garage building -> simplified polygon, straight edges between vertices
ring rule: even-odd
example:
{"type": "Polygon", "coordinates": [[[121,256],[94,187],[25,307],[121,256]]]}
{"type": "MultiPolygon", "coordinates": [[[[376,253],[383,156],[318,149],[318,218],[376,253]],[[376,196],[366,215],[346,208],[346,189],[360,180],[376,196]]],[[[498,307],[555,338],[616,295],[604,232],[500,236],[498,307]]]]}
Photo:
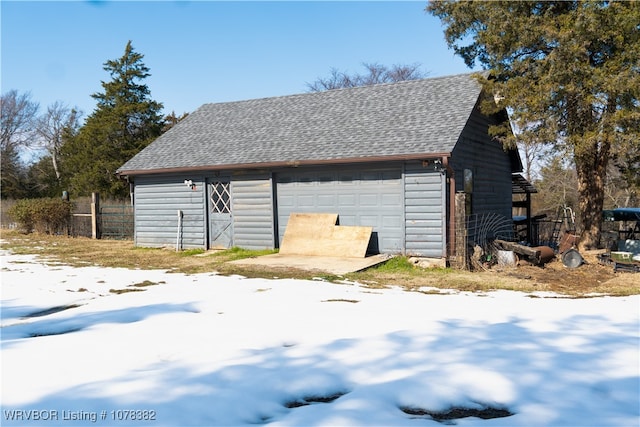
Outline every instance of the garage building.
{"type": "Polygon", "coordinates": [[[131,182],[135,219],[135,242],[136,246],[155,247],[179,245],[184,248],[215,248],[236,246],[251,249],[279,248],[290,213],[337,213],[339,225],[373,226],[369,252],[446,258],[453,239],[452,220],[455,192],[467,192],[468,213],[497,213],[510,219],[512,204],[512,173],[521,171],[522,167],[517,151],[508,151],[488,135],[489,126],[507,119],[506,111],[489,117],[481,113],[479,105],[484,95],[473,74],[458,75],[371,86],[234,102],[205,104],[149,145],[120,168],[117,173],[131,182]]]}

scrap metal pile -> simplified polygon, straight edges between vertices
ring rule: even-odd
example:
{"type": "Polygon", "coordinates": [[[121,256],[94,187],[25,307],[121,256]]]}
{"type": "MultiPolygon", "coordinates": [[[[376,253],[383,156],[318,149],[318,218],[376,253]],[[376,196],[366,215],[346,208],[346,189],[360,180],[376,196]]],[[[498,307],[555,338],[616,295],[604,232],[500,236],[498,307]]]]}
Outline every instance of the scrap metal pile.
{"type": "MultiPolygon", "coordinates": [[[[472,216],[467,222],[468,243],[470,264],[473,268],[482,269],[489,268],[493,265],[516,265],[523,261],[533,265],[542,266],[557,257],[561,259],[565,267],[578,268],[586,262],[576,247],[578,239],[571,209],[565,207],[562,212],[563,220],[554,221],[561,225],[564,232],[561,232],[560,227],[555,227],[552,241],[547,245],[533,246],[524,241],[516,241],[516,237],[507,219],[496,215],[484,215],[472,216]]],[[[615,272],[640,272],[640,208],[620,208],[602,212],[605,225],[615,225],[614,230],[609,232],[610,237],[605,253],[598,255],[597,259],[602,264],[612,266],[615,272]]]]}
{"type": "Polygon", "coordinates": [[[616,223],[617,229],[612,232],[615,236],[610,247],[608,252],[600,255],[598,259],[600,263],[613,266],[615,272],[621,271],[634,272],[640,272],[640,208],[618,208],[616,209],[603,211],[603,218],[606,224],[616,223]]]}

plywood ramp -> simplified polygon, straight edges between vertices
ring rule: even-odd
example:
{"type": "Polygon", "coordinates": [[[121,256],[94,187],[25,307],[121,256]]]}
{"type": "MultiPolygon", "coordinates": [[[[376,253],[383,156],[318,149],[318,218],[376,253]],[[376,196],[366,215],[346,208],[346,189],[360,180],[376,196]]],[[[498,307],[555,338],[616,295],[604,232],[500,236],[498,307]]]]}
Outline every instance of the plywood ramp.
{"type": "Polygon", "coordinates": [[[280,248],[279,253],[285,255],[295,255],[316,256],[361,258],[365,257],[372,231],[372,227],[358,226],[336,226],[338,214],[320,213],[294,213],[290,215],[280,248]]]}
{"type": "Polygon", "coordinates": [[[299,213],[292,213],[289,218],[280,248],[279,253],[284,254],[303,254],[309,251],[308,247],[311,246],[309,240],[320,238],[327,235],[332,228],[336,226],[338,214],[327,214],[321,213],[317,214],[299,213]]]}

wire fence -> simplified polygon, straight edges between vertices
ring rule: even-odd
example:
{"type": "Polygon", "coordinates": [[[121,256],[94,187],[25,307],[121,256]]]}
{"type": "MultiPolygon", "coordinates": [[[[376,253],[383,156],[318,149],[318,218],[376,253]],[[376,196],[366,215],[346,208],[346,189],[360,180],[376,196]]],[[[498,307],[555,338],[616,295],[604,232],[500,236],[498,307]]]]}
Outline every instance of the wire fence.
{"type": "Polygon", "coordinates": [[[102,238],[116,239],[121,240],[128,240],[133,238],[134,228],[134,215],[132,206],[125,204],[111,204],[109,205],[102,205],[100,208],[100,229],[102,238]]]}
{"type": "Polygon", "coordinates": [[[506,241],[515,241],[517,236],[513,221],[505,216],[493,213],[485,214],[473,214],[456,221],[456,237],[461,240],[456,246],[456,267],[462,269],[479,269],[485,262],[489,262],[493,256],[497,253],[498,249],[494,244],[495,239],[506,241]]]}
{"type": "Polygon", "coordinates": [[[9,209],[17,202],[14,200],[8,199],[4,199],[0,201],[0,227],[3,229],[14,229],[18,227],[17,223],[11,217],[8,213],[9,209]]]}

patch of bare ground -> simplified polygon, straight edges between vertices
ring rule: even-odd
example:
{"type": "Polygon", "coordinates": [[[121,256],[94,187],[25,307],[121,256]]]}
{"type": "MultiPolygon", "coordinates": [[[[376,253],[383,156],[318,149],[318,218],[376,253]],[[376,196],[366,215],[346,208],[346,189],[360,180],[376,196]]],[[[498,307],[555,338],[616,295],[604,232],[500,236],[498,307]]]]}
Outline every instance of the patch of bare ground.
{"type": "Polygon", "coordinates": [[[597,256],[604,251],[590,251],[581,254],[586,262],[577,268],[566,267],[558,257],[541,267],[535,266],[520,266],[502,271],[498,274],[527,280],[550,291],[575,296],[588,296],[593,294],[620,295],[640,294],[640,273],[622,272],[615,272],[613,266],[600,263],[597,256]]]}
{"type": "Polygon", "coordinates": [[[449,289],[464,291],[485,291],[504,289],[526,292],[547,291],[574,297],[582,297],[594,295],[625,295],[640,294],[640,273],[614,272],[612,266],[599,264],[597,256],[601,251],[582,254],[586,261],[582,266],[572,269],[564,266],[558,258],[541,267],[528,265],[505,268],[492,267],[486,270],[473,272],[450,269],[423,269],[406,263],[398,262],[396,267],[389,269],[373,267],[361,272],[349,274],[343,277],[289,268],[275,268],[233,265],[226,262],[237,258],[263,255],[274,251],[245,251],[235,248],[230,250],[205,252],[196,250],[176,252],[174,248],[156,249],[134,247],[133,241],[100,240],[33,234],[26,235],[15,231],[1,231],[0,248],[21,254],[37,254],[46,262],[58,263],[80,267],[88,265],[146,269],[159,269],[190,274],[197,273],[236,274],[248,277],[314,279],[320,278],[339,283],[345,280],[356,281],[372,288],[399,286],[411,291],[432,293],[424,288],[449,289]]]}

